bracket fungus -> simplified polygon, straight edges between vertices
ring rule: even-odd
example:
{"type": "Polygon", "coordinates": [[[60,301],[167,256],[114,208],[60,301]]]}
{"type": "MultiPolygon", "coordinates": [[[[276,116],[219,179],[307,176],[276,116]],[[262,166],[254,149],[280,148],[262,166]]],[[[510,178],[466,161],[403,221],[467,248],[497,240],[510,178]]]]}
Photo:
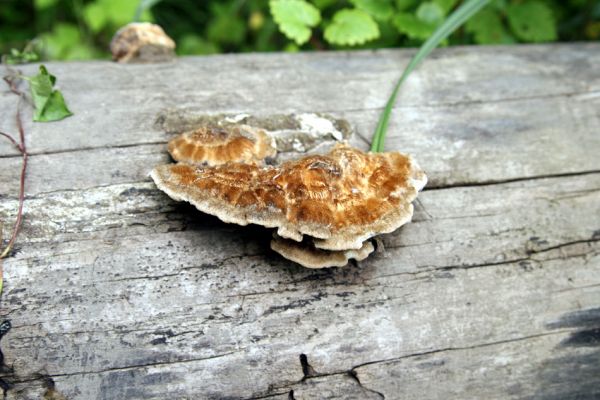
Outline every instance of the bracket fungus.
{"type": "Polygon", "coordinates": [[[179,135],[168,143],[168,151],[174,160],[196,165],[220,165],[228,162],[251,163],[260,162],[266,158],[275,156],[276,152],[273,139],[262,130],[246,125],[232,125],[225,127],[215,127],[205,126],[179,135]]]}
{"type": "Polygon", "coordinates": [[[246,225],[251,223],[277,229],[277,235],[272,244],[273,248],[285,257],[312,268],[344,265],[350,258],[363,259],[374,249],[369,239],[379,234],[391,232],[410,221],[413,211],[412,202],[427,182],[426,175],[410,156],[398,152],[366,153],[340,142],[326,155],[311,155],[295,160],[287,161],[276,166],[253,163],[231,162],[219,165],[194,165],[184,162],[158,166],[150,173],[157,186],[175,200],[189,202],[201,211],[216,216],[225,222],[246,225]],[[301,256],[300,247],[284,239],[310,244],[301,256]]]}

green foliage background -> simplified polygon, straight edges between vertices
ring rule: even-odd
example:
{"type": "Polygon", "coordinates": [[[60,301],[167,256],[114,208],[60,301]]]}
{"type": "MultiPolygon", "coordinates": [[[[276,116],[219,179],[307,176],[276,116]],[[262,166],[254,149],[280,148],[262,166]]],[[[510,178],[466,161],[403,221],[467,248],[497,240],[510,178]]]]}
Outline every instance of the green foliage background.
{"type": "MultiPolygon", "coordinates": [[[[407,47],[419,46],[462,1],[458,0],[258,0],[140,0],[120,0],[3,0],[0,9],[0,53],[7,54],[12,49],[22,49],[34,38],[34,48],[46,59],[59,60],[109,58],[108,45],[115,30],[138,17],[139,21],[156,21],[176,42],[179,55],[229,52],[314,50],[354,48],[407,47]]],[[[600,0],[495,0],[448,39],[446,45],[467,44],[501,44],[537,42],[598,40],[600,36],[600,0]]]]}

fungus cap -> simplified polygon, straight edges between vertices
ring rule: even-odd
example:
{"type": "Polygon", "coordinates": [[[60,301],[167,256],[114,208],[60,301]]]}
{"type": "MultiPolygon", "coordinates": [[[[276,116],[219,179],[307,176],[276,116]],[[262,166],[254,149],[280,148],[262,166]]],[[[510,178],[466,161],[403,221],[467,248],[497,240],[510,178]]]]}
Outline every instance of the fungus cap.
{"type": "Polygon", "coordinates": [[[196,165],[218,165],[230,162],[240,162],[245,163],[260,162],[266,158],[275,156],[276,152],[273,139],[268,136],[264,131],[247,125],[233,125],[224,127],[205,126],[184,133],[171,140],[168,145],[168,150],[174,160],[196,165]]]}
{"type": "Polygon", "coordinates": [[[299,242],[281,237],[275,233],[271,242],[271,249],[287,259],[297,263],[307,268],[316,269],[332,267],[342,267],[346,265],[351,258],[357,261],[361,261],[365,259],[374,251],[374,247],[371,241],[365,241],[362,245],[360,249],[336,250],[326,250],[315,248],[311,243],[299,242]]]}
{"type": "Polygon", "coordinates": [[[175,200],[189,202],[202,211],[216,216],[225,222],[245,225],[252,223],[274,228],[281,237],[301,241],[304,235],[312,236],[315,247],[327,250],[361,249],[366,240],[378,234],[391,232],[411,220],[413,209],[412,202],[426,183],[426,175],[409,156],[398,152],[376,153],[366,153],[345,144],[338,144],[329,154],[309,156],[274,166],[237,163],[231,163],[215,166],[199,166],[183,163],[158,166],[150,173],[157,186],[175,200]]]}

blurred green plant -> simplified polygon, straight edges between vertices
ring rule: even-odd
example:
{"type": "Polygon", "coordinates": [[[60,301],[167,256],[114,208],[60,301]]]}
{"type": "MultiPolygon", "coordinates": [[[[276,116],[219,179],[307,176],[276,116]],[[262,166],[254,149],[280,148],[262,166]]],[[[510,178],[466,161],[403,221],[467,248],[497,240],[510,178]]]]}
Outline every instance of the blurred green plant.
{"type": "MultiPolygon", "coordinates": [[[[464,0],[217,0],[207,1],[183,0],[8,0],[0,8],[0,53],[8,55],[13,62],[33,61],[30,53],[20,54],[11,50],[23,48],[31,39],[36,39],[36,53],[44,59],[72,60],[73,59],[109,58],[108,45],[112,36],[118,28],[131,21],[155,21],[176,41],[178,55],[229,52],[266,51],[285,51],[357,48],[414,47],[423,43],[464,0]]],[[[492,0],[491,3],[445,40],[441,45],[474,44],[503,44],[536,42],[596,40],[600,39],[600,0],[492,0]]]]}

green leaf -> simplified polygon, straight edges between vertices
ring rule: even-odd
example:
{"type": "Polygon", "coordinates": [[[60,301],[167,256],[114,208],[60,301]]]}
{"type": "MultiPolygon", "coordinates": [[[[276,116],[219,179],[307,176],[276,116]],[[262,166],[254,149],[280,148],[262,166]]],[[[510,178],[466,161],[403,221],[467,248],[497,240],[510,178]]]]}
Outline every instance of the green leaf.
{"type": "Polygon", "coordinates": [[[394,87],[392,93],[383,110],[376,128],[371,146],[371,151],[376,152],[383,151],[390,116],[400,88],[402,84],[410,74],[421,62],[426,57],[444,40],[467,20],[487,4],[490,0],[467,0],[449,16],[441,26],[437,28],[431,37],[423,44],[404,70],[400,78],[394,87]]]}
{"type": "Polygon", "coordinates": [[[390,1],[391,0],[349,0],[356,8],[363,10],[375,18],[379,20],[386,21],[393,15],[394,9],[390,1]]]}
{"type": "Polygon", "coordinates": [[[312,0],[312,3],[320,10],[324,10],[329,7],[330,7],[335,4],[339,0],[312,0]]]}
{"type": "Polygon", "coordinates": [[[435,28],[434,26],[423,21],[419,19],[412,14],[406,13],[399,13],[393,18],[393,22],[398,31],[405,34],[411,38],[422,40],[426,40],[434,32],[435,28]]]}
{"type": "Polygon", "coordinates": [[[104,10],[107,22],[114,30],[118,29],[134,20],[139,21],[152,21],[152,16],[148,9],[142,9],[141,15],[137,15],[140,5],[138,0],[96,0],[98,4],[100,4],[104,10]]]}
{"type": "Polygon", "coordinates": [[[507,10],[507,15],[510,26],[515,35],[520,39],[530,42],[540,42],[556,40],[557,36],[555,23],[552,11],[546,4],[536,0],[532,0],[521,3],[511,4],[507,10]]]}
{"type": "Polygon", "coordinates": [[[179,39],[177,45],[176,50],[178,55],[188,55],[207,54],[211,54],[218,53],[220,50],[216,43],[210,42],[206,40],[199,36],[192,34],[186,34],[179,39]]]}
{"type": "Polygon", "coordinates": [[[12,48],[9,54],[3,55],[2,60],[8,64],[12,65],[17,64],[24,64],[37,61],[39,60],[39,55],[35,51],[26,49],[22,51],[12,48]]]}
{"type": "Polygon", "coordinates": [[[94,33],[98,33],[106,25],[107,21],[107,15],[103,6],[100,3],[94,2],[86,5],[83,11],[83,16],[84,20],[90,29],[94,33]]]}
{"type": "Polygon", "coordinates": [[[324,37],[330,43],[340,45],[353,45],[362,44],[368,41],[378,38],[380,35],[379,29],[377,24],[370,15],[363,11],[358,9],[342,9],[334,14],[332,23],[325,28],[324,37]]]}
{"type": "Polygon", "coordinates": [[[31,93],[33,99],[35,111],[34,112],[33,120],[39,122],[46,122],[60,120],[69,116],[72,114],[66,105],[64,98],[61,92],[52,88],[56,82],[56,77],[50,74],[44,65],[40,65],[40,73],[32,77],[25,77],[29,82],[31,93]]]}
{"type": "Polygon", "coordinates": [[[270,9],[274,19],[282,33],[290,39],[295,41],[299,45],[306,43],[309,39],[311,35],[311,28],[316,26],[321,20],[321,16],[319,10],[309,3],[303,0],[270,0],[270,9]]]}
{"type": "Polygon", "coordinates": [[[52,59],[63,59],[68,58],[68,56],[72,47],[81,42],[81,36],[77,27],[73,24],[61,23],[57,23],[53,28],[52,32],[42,34],[41,39],[44,44],[44,48],[47,58],[52,59]]]}
{"type": "Polygon", "coordinates": [[[34,2],[34,6],[36,10],[42,10],[55,6],[58,0],[35,0],[34,2]]]}
{"type": "Polygon", "coordinates": [[[247,29],[246,22],[235,12],[235,3],[212,3],[211,8],[213,16],[207,28],[207,36],[210,41],[222,44],[228,44],[239,45],[244,41],[247,29]]]}
{"type": "Polygon", "coordinates": [[[505,29],[500,16],[498,12],[490,8],[487,8],[482,10],[465,24],[465,30],[473,34],[477,44],[489,44],[510,43],[514,42],[514,40],[505,29]]]}
{"type": "Polygon", "coordinates": [[[444,10],[437,4],[433,2],[425,2],[421,3],[416,12],[416,15],[418,19],[426,23],[431,25],[436,26],[442,23],[444,18],[444,10]]]}
{"type": "Polygon", "coordinates": [[[433,2],[437,5],[443,10],[443,14],[445,15],[457,4],[458,0],[433,0],[433,2]]]}
{"type": "Polygon", "coordinates": [[[34,117],[34,121],[43,122],[49,122],[54,121],[61,120],[69,116],[73,115],[71,111],[67,107],[65,100],[61,92],[55,89],[51,94],[42,113],[37,120],[34,117]]]}
{"type": "Polygon", "coordinates": [[[412,7],[417,1],[418,0],[396,0],[396,8],[400,11],[404,11],[412,7]]]}

